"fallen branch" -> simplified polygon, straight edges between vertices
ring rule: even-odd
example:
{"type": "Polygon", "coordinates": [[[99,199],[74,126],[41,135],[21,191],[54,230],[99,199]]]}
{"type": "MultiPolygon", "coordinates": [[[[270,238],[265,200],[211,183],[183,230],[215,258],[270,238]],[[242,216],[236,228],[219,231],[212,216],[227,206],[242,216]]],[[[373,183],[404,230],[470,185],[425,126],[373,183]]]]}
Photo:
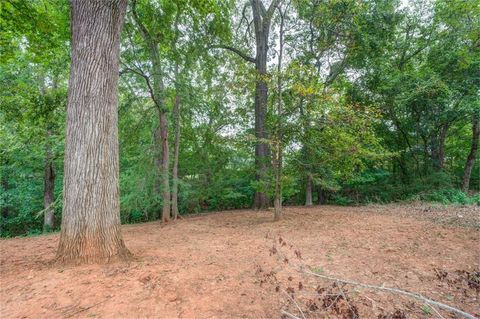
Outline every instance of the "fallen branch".
{"type": "Polygon", "coordinates": [[[297,317],[294,315],[283,310],[281,310],[281,314],[286,316],[292,319],[302,319],[298,317],[297,317]]]}
{"type": "Polygon", "coordinates": [[[302,310],[298,304],[294,299],[293,297],[289,295],[285,290],[284,292],[288,297],[295,305],[300,312],[302,316],[303,319],[307,319],[306,318],[302,310]]]}
{"type": "Polygon", "coordinates": [[[469,319],[479,319],[472,315],[461,310],[445,304],[429,299],[419,294],[406,291],[395,288],[391,288],[380,286],[376,286],[368,284],[360,283],[355,281],[349,280],[340,279],[335,277],[324,275],[318,274],[307,270],[303,270],[304,273],[325,279],[336,281],[344,283],[358,286],[370,289],[386,291],[399,294],[411,297],[424,302],[425,303],[436,306],[439,308],[455,313],[469,319]]]}
{"type": "MultiPolygon", "coordinates": [[[[386,291],[393,293],[399,294],[413,298],[422,301],[422,302],[442,309],[448,311],[455,313],[469,319],[480,319],[468,313],[456,308],[427,298],[418,293],[414,293],[395,288],[391,288],[362,283],[351,280],[347,280],[338,278],[332,276],[322,275],[305,269],[304,265],[297,265],[298,269],[294,268],[288,260],[283,253],[280,248],[276,249],[276,240],[274,237],[274,247],[278,257],[283,261],[287,260],[288,266],[298,271],[311,275],[325,279],[342,283],[347,284],[359,286],[365,288],[377,290],[386,291]]],[[[439,313],[434,309],[437,314],[439,313]]],[[[268,239],[268,233],[267,236],[268,239]]]]}

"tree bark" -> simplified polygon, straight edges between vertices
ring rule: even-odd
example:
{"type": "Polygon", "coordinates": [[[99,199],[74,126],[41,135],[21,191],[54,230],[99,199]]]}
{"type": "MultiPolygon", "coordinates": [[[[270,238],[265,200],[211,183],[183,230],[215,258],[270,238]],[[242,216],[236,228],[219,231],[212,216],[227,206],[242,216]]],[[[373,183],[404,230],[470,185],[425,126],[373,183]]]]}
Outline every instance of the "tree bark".
{"type": "Polygon", "coordinates": [[[43,230],[46,231],[52,230],[55,226],[55,211],[53,206],[54,200],[55,202],[54,195],[55,176],[53,158],[51,147],[51,144],[49,140],[52,134],[51,130],[47,129],[45,148],[44,178],[44,221],[43,230]]]}
{"type": "Polygon", "coordinates": [[[255,136],[256,138],[255,155],[256,180],[261,188],[256,191],[254,199],[254,207],[258,209],[269,207],[269,200],[265,190],[267,185],[270,150],[268,143],[267,144],[268,135],[265,124],[266,120],[268,93],[268,88],[266,80],[267,72],[268,40],[272,15],[281,0],[272,0],[272,1],[267,11],[261,0],[251,0],[256,43],[256,47],[255,68],[257,73],[257,77],[255,91],[255,136]]]}
{"type": "Polygon", "coordinates": [[[63,263],[104,262],[116,259],[124,260],[130,257],[130,253],[124,244],[121,233],[119,193],[118,101],[119,52],[120,36],[128,0],[71,0],[72,58],[67,111],[63,209],[60,240],[56,260],[63,263]]]}
{"type": "Polygon", "coordinates": [[[274,210],[274,221],[277,221],[281,219],[283,214],[282,203],[282,196],[283,186],[282,182],[283,168],[283,129],[282,125],[283,105],[282,89],[283,84],[282,80],[282,65],[284,41],[284,28],[286,9],[283,11],[279,8],[280,19],[279,42],[279,50],[277,70],[277,89],[278,93],[277,108],[277,134],[274,166],[275,170],[275,187],[274,210]]]}
{"type": "Polygon", "coordinates": [[[180,87],[179,80],[180,82],[179,71],[179,60],[178,62],[179,55],[177,49],[177,43],[179,39],[180,33],[178,25],[180,17],[180,7],[177,2],[177,12],[175,20],[175,36],[172,45],[172,49],[176,57],[175,64],[174,72],[175,82],[175,99],[173,111],[174,129],[174,153],[172,173],[172,204],[171,208],[172,210],[172,217],[175,221],[179,215],[178,204],[178,165],[179,161],[180,139],[180,131],[181,127],[180,118],[181,102],[180,87]]]}
{"type": "Polygon", "coordinates": [[[161,167],[162,193],[162,202],[163,206],[162,213],[162,221],[167,223],[170,219],[170,196],[169,173],[169,157],[168,134],[168,128],[167,117],[165,112],[160,112],[160,135],[162,148],[161,159],[161,167]]]}
{"type": "Polygon", "coordinates": [[[472,139],[471,148],[466,161],[464,168],[462,183],[462,191],[466,193],[468,192],[469,188],[471,173],[474,165],[478,150],[478,146],[480,137],[480,127],[479,123],[480,117],[480,113],[475,112],[473,116],[472,123],[472,139]]]}
{"type": "Polygon", "coordinates": [[[306,190],[306,200],[305,205],[307,206],[311,206],[313,205],[312,194],[312,179],[311,175],[308,175],[307,177],[306,190]]]}

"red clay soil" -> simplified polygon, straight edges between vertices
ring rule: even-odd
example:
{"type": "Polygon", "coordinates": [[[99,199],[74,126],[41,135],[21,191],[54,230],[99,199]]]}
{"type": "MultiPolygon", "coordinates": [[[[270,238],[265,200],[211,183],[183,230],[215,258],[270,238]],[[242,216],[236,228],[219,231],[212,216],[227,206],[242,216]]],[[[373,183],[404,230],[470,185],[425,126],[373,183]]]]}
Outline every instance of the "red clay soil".
{"type": "MultiPolygon", "coordinates": [[[[187,218],[163,226],[157,222],[123,226],[124,241],[137,259],[128,263],[61,267],[51,265],[58,241],[58,234],[27,238],[0,240],[0,318],[280,318],[283,310],[301,318],[434,318],[437,310],[446,318],[457,318],[454,314],[427,306],[420,302],[398,295],[333,282],[302,273],[300,267],[320,274],[419,293],[426,297],[460,309],[476,316],[480,314],[479,300],[480,268],[479,235],[478,226],[462,227],[442,224],[423,218],[383,213],[390,206],[349,208],[330,206],[310,208],[292,207],[286,209],[284,221],[272,223],[272,212],[238,211],[216,213],[187,218]]],[[[478,208],[472,207],[472,216],[478,216],[478,208]]]]}

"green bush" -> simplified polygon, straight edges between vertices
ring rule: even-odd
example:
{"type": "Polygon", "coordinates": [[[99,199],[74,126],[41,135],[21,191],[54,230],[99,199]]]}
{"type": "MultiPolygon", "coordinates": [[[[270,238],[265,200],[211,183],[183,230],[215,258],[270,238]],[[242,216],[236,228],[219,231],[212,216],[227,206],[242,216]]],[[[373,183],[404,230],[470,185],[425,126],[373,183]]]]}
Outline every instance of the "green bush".
{"type": "Polygon", "coordinates": [[[480,204],[480,193],[473,196],[469,196],[465,193],[458,189],[452,188],[443,188],[445,189],[440,189],[425,193],[419,194],[418,198],[425,201],[438,202],[446,205],[449,204],[461,204],[465,205],[474,204],[480,204]]]}
{"type": "Polygon", "coordinates": [[[355,202],[354,201],[347,197],[340,195],[334,195],[331,201],[331,203],[336,204],[334,205],[347,206],[351,205],[355,202]]]}

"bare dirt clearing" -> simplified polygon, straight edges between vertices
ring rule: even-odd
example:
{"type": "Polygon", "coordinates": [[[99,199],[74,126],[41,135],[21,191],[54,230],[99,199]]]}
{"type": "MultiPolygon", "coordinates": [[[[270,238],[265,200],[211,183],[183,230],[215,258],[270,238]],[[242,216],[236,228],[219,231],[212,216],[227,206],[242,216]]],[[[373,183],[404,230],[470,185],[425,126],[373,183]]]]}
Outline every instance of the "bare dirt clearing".
{"type": "MultiPolygon", "coordinates": [[[[479,301],[480,267],[479,232],[475,225],[479,211],[476,207],[443,209],[429,208],[427,217],[417,218],[408,206],[389,205],[352,208],[327,206],[309,208],[287,207],[283,222],[272,223],[272,212],[238,211],[217,213],[187,218],[163,226],[157,223],[123,226],[125,242],[137,259],[128,264],[92,265],[73,267],[61,267],[48,265],[55,255],[58,234],[29,238],[0,240],[1,318],[221,318],[258,317],[279,318],[282,310],[303,317],[289,295],[293,296],[307,318],[349,318],[355,316],[362,318],[435,318],[435,310],[411,299],[396,295],[346,286],[299,273],[296,268],[299,264],[318,273],[380,286],[393,287],[420,293],[426,297],[458,308],[478,316],[480,312],[479,301]],[[435,216],[436,212],[469,220],[466,227],[441,224],[428,219],[429,215],[435,216]]],[[[455,317],[442,310],[443,317],[455,317]]]]}

